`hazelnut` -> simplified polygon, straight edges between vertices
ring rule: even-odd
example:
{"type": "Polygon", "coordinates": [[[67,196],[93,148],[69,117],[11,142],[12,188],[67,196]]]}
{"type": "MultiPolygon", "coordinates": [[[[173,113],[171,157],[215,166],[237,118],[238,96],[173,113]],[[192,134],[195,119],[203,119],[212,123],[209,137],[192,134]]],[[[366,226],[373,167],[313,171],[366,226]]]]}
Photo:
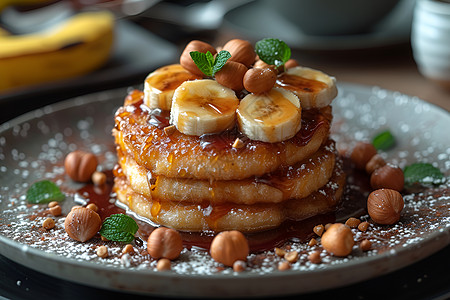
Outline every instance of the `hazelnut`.
{"type": "Polygon", "coordinates": [[[101,186],[105,184],[106,182],[106,174],[102,172],[95,171],[92,175],[91,178],[92,182],[97,186],[101,186]]]}
{"type": "Polygon", "coordinates": [[[65,166],[65,170],[69,177],[75,181],[82,182],[88,182],[91,178],[92,174],[93,174],[97,167],[98,163],[97,159],[95,155],[91,153],[78,150],[68,154],[65,159],[64,166],[65,166]]]}
{"type": "Polygon", "coordinates": [[[94,203],[90,203],[85,207],[92,210],[96,212],[98,212],[98,206],[94,203]]]}
{"type": "Polygon", "coordinates": [[[210,249],[210,254],[214,260],[227,266],[233,266],[234,262],[238,260],[246,261],[249,253],[249,247],[248,242],[244,235],[241,232],[233,230],[235,231],[226,231],[222,232],[215,236],[211,244],[210,249]]]}
{"type": "Polygon", "coordinates": [[[231,55],[230,61],[238,62],[248,67],[254,63],[256,58],[256,54],[251,43],[249,41],[238,39],[234,39],[229,41],[223,46],[222,50],[227,50],[231,55]]]}
{"type": "Polygon", "coordinates": [[[390,225],[396,223],[400,219],[400,215],[402,210],[404,206],[404,201],[401,195],[398,191],[390,189],[380,189],[372,192],[369,196],[367,202],[367,206],[368,212],[373,221],[379,224],[390,225]]]}
{"type": "Polygon", "coordinates": [[[351,161],[355,164],[356,168],[363,170],[365,170],[366,165],[373,156],[377,154],[377,150],[376,149],[372,144],[364,142],[358,142],[355,146],[352,152],[350,157],[351,161]]]}
{"type": "Polygon", "coordinates": [[[320,253],[319,251],[316,251],[312,252],[308,257],[308,259],[311,263],[316,264],[320,264],[322,262],[321,258],[320,253]]]}
{"type": "Polygon", "coordinates": [[[377,169],[386,165],[386,163],[384,159],[378,154],[376,154],[368,161],[365,168],[366,172],[370,175],[371,174],[377,169]]]}
{"type": "Polygon", "coordinates": [[[165,258],[162,258],[158,260],[157,265],[156,267],[158,271],[167,271],[171,269],[171,261],[169,259],[165,258]]]}
{"type": "Polygon", "coordinates": [[[365,239],[361,241],[360,245],[360,249],[365,252],[366,251],[370,250],[372,245],[372,244],[369,240],[365,239]]]}
{"type": "Polygon", "coordinates": [[[254,63],[253,68],[266,69],[268,68],[275,72],[277,74],[278,74],[278,70],[275,65],[270,65],[263,61],[259,59],[254,63]]]}
{"type": "Polygon", "coordinates": [[[336,256],[344,257],[350,254],[352,250],[354,244],[353,233],[349,227],[341,223],[336,223],[331,225],[329,229],[323,234],[321,239],[323,248],[330,253],[336,256]]]}
{"type": "Polygon", "coordinates": [[[400,192],[404,186],[404,175],[402,169],[396,166],[390,164],[386,164],[386,165],[382,167],[375,170],[372,174],[370,178],[370,184],[373,189],[382,189],[380,188],[392,189],[400,192]]]}
{"type": "Polygon", "coordinates": [[[248,70],[245,74],[243,80],[243,84],[245,89],[250,92],[255,94],[259,94],[264,93],[270,91],[273,87],[276,81],[276,73],[272,69],[268,68],[262,69],[258,68],[254,68],[248,70]]]}
{"type": "Polygon", "coordinates": [[[244,76],[248,70],[246,66],[240,63],[232,61],[227,61],[223,67],[215,74],[215,78],[218,83],[235,91],[240,91],[244,88],[243,84],[243,80],[244,76]]]}
{"type": "Polygon", "coordinates": [[[67,216],[64,223],[65,229],[68,235],[73,239],[81,242],[85,242],[95,236],[100,229],[102,225],[102,221],[99,215],[94,211],[90,209],[83,207],[72,208],[72,209],[67,216]]]}
{"type": "Polygon", "coordinates": [[[180,57],[180,62],[181,66],[191,73],[196,75],[203,76],[203,74],[198,68],[192,59],[190,55],[190,52],[196,51],[204,53],[209,52],[214,55],[217,53],[215,48],[209,44],[198,40],[194,40],[187,44],[187,45],[182,53],[180,57]]]}
{"type": "Polygon", "coordinates": [[[178,258],[183,248],[182,238],[179,232],[173,229],[168,228],[164,227],[159,227],[152,232],[148,238],[147,249],[148,252],[152,257],[157,259],[164,258],[171,260],[178,258]]]}
{"type": "Polygon", "coordinates": [[[295,59],[290,59],[284,64],[285,68],[285,69],[289,69],[300,65],[299,64],[295,59]]]}

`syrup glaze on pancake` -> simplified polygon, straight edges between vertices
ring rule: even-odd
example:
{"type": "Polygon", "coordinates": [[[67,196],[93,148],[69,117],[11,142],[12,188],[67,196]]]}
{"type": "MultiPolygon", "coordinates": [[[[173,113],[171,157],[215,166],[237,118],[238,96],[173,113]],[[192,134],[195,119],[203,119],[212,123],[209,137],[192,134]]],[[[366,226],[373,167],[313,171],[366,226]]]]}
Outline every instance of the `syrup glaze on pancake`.
{"type": "Polygon", "coordinates": [[[167,177],[188,178],[194,178],[204,180],[238,180],[254,176],[260,176],[274,171],[283,165],[292,165],[307,158],[317,151],[328,138],[332,115],[330,106],[319,109],[304,110],[302,114],[302,126],[299,132],[291,139],[276,143],[265,143],[248,139],[235,128],[222,133],[213,135],[193,136],[185,135],[177,131],[170,135],[166,135],[163,128],[169,125],[167,112],[159,110],[151,110],[142,103],[143,93],[136,90],[127,95],[124,106],[118,109],[115,118],[115,128],[113,132],[117,144],[130,153],[137,163],[152,171],[154,175],[163,175],[167,177]],[[244,147],[238,149],[231,147],[237,137],[244,141],[244,147]]]}
{"type": "Polygon", "coordinates": [[[238,204],[277,203],[291,199],[300,199],[306,197],[327,183],[332,175],[335,166],[336,150],[333,140],[329,140],[319,150],[310,157],[292,166],[284,166],[271,173],[258,177],[253,177],[241,180],[222,180],[214,181],[185,178],[172,178],[159,175],[152,175],[151,171],[137,164],[131,156],[125,154],[118,146],[118,162],[132,189],[143,196],[164,201],[197,203],[208,202],[212,204],[222,204],[228,202],[238,204]]]}
{"type": "Polygon", "coordinates": [[[302,220],[318,214],[322,214],[334,210],[339,202],[344,189],[345,175],[342,169],[342,162],[338,160],[329,182],[322,187],[305,198],[288,200],[281,203],[244,205],[229,203],[214,205],[208,202],[197,204],[191,204],[182,202],[164,201],[164,202],[146,197],[136,192],[130,186],[120,167],[115,169],[115,183],[114,190],[119,201],[126,205],[137,214],[161,225],[184,231],[204,231],[211,230],[215,231],[234,230],[245,232],[252,232],[266,230],[277,227],[286,220],[302,220]]]}

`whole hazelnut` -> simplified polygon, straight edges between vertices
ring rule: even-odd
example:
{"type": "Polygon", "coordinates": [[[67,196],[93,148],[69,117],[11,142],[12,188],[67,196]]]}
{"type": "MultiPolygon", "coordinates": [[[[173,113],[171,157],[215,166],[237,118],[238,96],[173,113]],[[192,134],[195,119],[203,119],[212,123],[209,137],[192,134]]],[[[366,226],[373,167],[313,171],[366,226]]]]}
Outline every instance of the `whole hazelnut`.
{"type": "Polygon", "coordinates": [[[295,59],[289,59],[284,65],[286,69],[292,68],[300,65],[299,64],[295,59]]]}
{"type": "Polygon", "coordinates": [[[147,246],[147,250],[150,255],[155,259],[166,258],[172,260],[178,258],[183,248],[182,238],[179,232],[173,229],[168,228],[164,227],[159,227],[152,232],[148,238],[147,246]]]}
{"type": "Polygon", "coordinates": [[[233,266],[234,262],[238,260],[246,261],[249,253],[249,247],[248,242],[244,235],[238,231],[235,230],[231,231],[226,231],[222,232],[215,236],[211,244],[210,249],[210,254],[214,260],[227,266],[233,266]]]}
{"type": "Polygon", "coordinates": [[[230,61],[238,62],[244,65],[248,68],[250,66],[255,62],[256,54],[251,43],[249,41],[238,39],[234,39],[229,41],[223,46],[222,50],[227,50],[231,55],[230,61]]]}
{"type": "Polygon", "coordinates": [[[257,59],[253,66],[253,68],[266,69],[268,68],[275,72],[277,74],[278,74],[278,70],[275,65],[270,65],[260,59],[257,59]]]}
{"type": "Polygon", "coordinates": [[[64,165],[66,173],[70,176],[69,177],[75,181],[82,182],[86,182],[90,181],[92,175],[95,171],[97,167],[98,163],[97,159],[95,155],[91,153],[78,150],[68,154],[65,159],[64,165]]]}
{"type": "Polygon", "coordinates": [[[404,175],[402,169],[396,166],[390,164],[386,164],[386,165],[375,170],[372,174],[370,178],[370,184],[373,189],[379,189],[383,188],[396,190],[397,191],[402,191],[404,187],[404,175]]]}
{"type": "Polygon", "coordinates": [[[389,189],[381,189],[373,191],[368,197],[367,206],[368,212],[373,221],[379,224],[390,225],[396,223],[400,218],[401,212],[404,206],[404,202],[403,198],[399,192],[395,190],[389,189]]]}
{"type": "Polygon", "coordinates": [[[169,259],[165,258],[162,258],[158,260],[157,265],[156,267],[158,271],[169,271],[171,268],[171,261],[169,259]]]}
{"type": "Polygon", "coordinates": [[[376,149],[372,144],[364,142],[358,142],[355,146],[352,152],[350,157],[351,161],[355,164],[356,168],[363,170],[365,170],[366,165],[373,156],[377,154],[377,150],[376,149]]]}
{"type": "Polygon", "coordinates": [[[349,255],[352,251],[354,243],[353,234],[349,227],[341,223],[335,223],[329,227],[322,236],[321,240],[323,248],[330,253],[336,256],[344,257],[349,255]]]}
{"type": "Polygon", "coordinates": [[[95,236],[100,229],[102,225],[102,221],[98,213],[90,209],[83,207],[72,208],[72,209],[67,216],[64,224],[65,230],[69,236],[73,239],[81,242],[85,242],[95,236]]]}
{"type": "Polygon", "coordinates": [[[218,83],[235,91],[240,91],[244,88],[243,84],[243,80],[244,76],[248,70],[246,66],[240,63],[232,61],[227,61],[223,67],[215,74],[215,78],[218,83]]]}
{"type": "Polygon", "coordinates": [[[243,81],[244,88],[248,91],[255,94],[259,94],[264,93],[270,91],[273,87],[275,83],[277,78],[276,74],[272,69],[268,68],[263,69],[257,68],[252,68],[247,71],[244,76],[243,81]]]}
{"type": "Polygon", "coordinates": [[[194,40],[187,44],[187,45],[182,53],[180,57],[180,62],[181,66],[191,73],[196,75],[203,76],[203,74],[198,68],[190,55],[190,52],[197,51],[202,53],[211,52],[212,55],[215,55],[217,53],[215,48],[209,44],[205,42],[197,40],[194,40]]]}
{"type": "Polygon", "coordinates": [[[375,170],[384,166],[385,164],[386,166],[386,162],[379,154],[375,154],[367,163],[365,169],[368,174],[372,174],[375,170]]]}

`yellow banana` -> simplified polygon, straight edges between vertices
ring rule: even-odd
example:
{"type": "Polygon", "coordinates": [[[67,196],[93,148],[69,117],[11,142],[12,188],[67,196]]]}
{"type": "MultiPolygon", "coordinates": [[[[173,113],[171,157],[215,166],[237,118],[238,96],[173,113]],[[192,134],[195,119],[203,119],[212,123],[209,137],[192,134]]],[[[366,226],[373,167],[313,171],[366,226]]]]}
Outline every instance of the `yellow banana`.
{"type": "Polygon", "coordinates": [[[237,118],[240,130],[251,139],[272,143],[284,141],[294,136],[301,129],[301,109],[299,100],[292,92],[279,88],[275,88],[264,94],[249,94],[242,99],[237,110],[237,118]]]}
{"type": "Polygon", "coordinates": [[[291,91],[299,97],[303,109],[318,108],[324,107],[330,104],[337,95],[337,90],[335,82],[335,78],[328,75],[320,71],[305,67],[298,66],[288,69],[278,77],[275,85],[291,91]]]}
{"type": "Polygon", "coordinates": [[[202,80],[186,81],[176,89],[173,97],[170,116],[170,122],[175,125],[180,132],[189,135],[195,135],[199,136],[203,134],[218,133],[234,127],[236,122],[236,109],[240,103],[233,90],[223,86],[214,80],[207,79],[202,80]]]}
{"type": "Polygon", "coordinates": [[[18,36],[4,34],[0,36],[0,91],[30,85],[77,76],[87,73],[101,66],[107,60],[113,44],[114,28],[114,18],[112,14],[105,11],[99,12],[89,12],[79,13],[58,26],[43,32],[18,36]]]}
{"type": "Polygon", "coordinates": [[[144,103],[149,107],[153,109],[155,108],[159,108],[163,110],[171,110],[172,99],[175,89],[187,80],[201,79],[202,78],[189,72],[180,65],[178,64],[173,64],[158,69],[148,75],[144,83],[144,103]]]}

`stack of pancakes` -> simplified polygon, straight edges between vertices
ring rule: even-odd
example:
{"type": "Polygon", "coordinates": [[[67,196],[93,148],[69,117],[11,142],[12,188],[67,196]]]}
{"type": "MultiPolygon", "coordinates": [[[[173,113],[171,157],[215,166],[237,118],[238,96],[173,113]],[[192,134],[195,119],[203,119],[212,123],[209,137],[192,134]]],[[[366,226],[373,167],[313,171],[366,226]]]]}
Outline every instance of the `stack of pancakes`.
{"type": "Polygon", "coordinates": [[[333,210],[339,202],[345,181],[342,165],[338,158],[334,142],[329,137],[332,114],[330,105],[319,108],[302,109],[301,128],[294,137],[281,142],[269,143],[249,139],[236,128],[217,134],[207,134],[200,136],[186,135],[173,128],[169,121],[169,112],[159,109],[151,109],[145,104],[144,93],[135,89],[126,97],[124,105],[119,108],[115,116],[115,126],[113,133],[117,147],[118,165],[115,170],[115,190],[119,201],[127,205],[129,209],[157,224],[185,231],[198,231],[211,230],[215,231],[234,230],[249,232],[265,230],[277,227],[285,220],[301,220],[333,210]],[[235,148],[236,138],[243,142],[235,148]]]}

